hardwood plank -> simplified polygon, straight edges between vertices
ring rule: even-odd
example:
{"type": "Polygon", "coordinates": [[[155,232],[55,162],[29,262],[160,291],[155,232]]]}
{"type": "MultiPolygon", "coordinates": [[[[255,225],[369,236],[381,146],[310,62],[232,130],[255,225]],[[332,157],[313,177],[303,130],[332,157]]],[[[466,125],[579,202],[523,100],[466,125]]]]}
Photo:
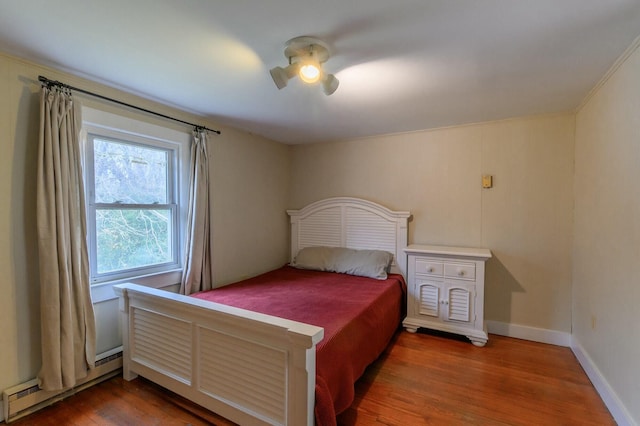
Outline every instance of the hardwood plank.
{"type": "Polygon", "coordinates": [[[402,332],[398,334],[377,362],[368,369],[356,385],[356,399],[350,408],[338,417],[338,424],[346,426],[364,424],[402,425],[409,424],[448,424],[525,425],[538,424],[615,425],[613,419],[569,348],[543,344],[493,335],[485,347],[479,348],[463,341],[436,334],[402,332]]]}
{"type": "MultiPolygon", "coordinates": [[[[492,335],[484,348],[475,347],[467,341],[435,334],[422,333],[412,334],[403,331],[396,334],[391,344],[376,362],[370,366],[356,385],[354,404],[337,418],[339,426],[376,425],[539,425],[615,425],[613,419],[569,348],[555,346],[492,335]]],[[[118,377],[88,389],[16,422],[11,425],[90,425],[215,425],[232,426],[231,422],[143,379],[127,382],[118,377]]]]}
{"type": "Polygon", "coordinates": [[[164,425],[173,426],[183,425],[200,426],[213,424],[228,426],[232,423],[144,379],[138,379],[128,382],[118,376],[76,394],[64,400],[10,424],[18,426],[35,425],[62,425],[93,426],[132,425],[149,426],[164,425]]]}

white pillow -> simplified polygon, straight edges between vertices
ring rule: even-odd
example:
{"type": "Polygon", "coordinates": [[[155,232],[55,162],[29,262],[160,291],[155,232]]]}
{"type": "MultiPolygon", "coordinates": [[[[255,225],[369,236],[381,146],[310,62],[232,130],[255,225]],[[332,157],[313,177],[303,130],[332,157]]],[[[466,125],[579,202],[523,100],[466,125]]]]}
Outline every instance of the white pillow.
{"type": "Polygon", "coordinates": [[[394,256],[391,253],[379,250],[360,250],[337,247],[306,247],[299,251],[291,266],[302,269],[336,272],[373,278],[381,280],[387,279],[387,274],[394,256]]]}

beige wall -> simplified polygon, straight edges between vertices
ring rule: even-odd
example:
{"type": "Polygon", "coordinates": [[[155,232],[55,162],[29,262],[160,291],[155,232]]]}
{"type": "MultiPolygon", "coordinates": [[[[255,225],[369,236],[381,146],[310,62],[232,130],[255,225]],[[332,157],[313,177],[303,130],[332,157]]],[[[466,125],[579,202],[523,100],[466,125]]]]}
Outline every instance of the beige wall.
{"type": "Polygon", "coordinates": [[[494,255],[487,268],[486,293],[486,319],[570,333],[571,329],[571,266],[574,115],[562,115],[527,118],[326,144],[293,146],[291,208],[299,208],[310,202],[329,196],[355,196],[372,200],[394,209],[411,211],[413,219],[409,226],[409,243],[457,245],[490,248],[494,255]],[[481,189],[482,174],[494,175],[494,189],[481,189]]]}
{"type": "Polygon", "coordinates": [[[268,141],[231,130],[226,130],[223,134],[224,138],[216,136],[211,139],[221,139],[214,143],[212,176],[213,184],[213,216],[214,260],[213,265],[215,281],[220,284],[224,284],[255,275],[285,264],[288,260],[289,234],[289,220],[285,210],[289,207],[290,152],[288,146],[278,143],[268,141]]]}
{"type": "MultiPolygon", "coordinates": [[[[35,223],[35,181],[39,119],[38,74],[136,105],[216,128],[217,124],[101,85],[6,55],[0,54],[0,176],[0,271],[0,325],[0,390],[34,378],[40,366],[39,301],[35,223]]],[[[288,224],[287,219],[290,154],[287,146],[229,128],[221,128],[222,135],[210,135],[213,204],[212,223],[215,230],[213,237],[215,280],[220,283],[255,274],[280,266],[286,262],[288,255],[288,224]]],[[[108,301],[97,306],[99,349],[108,349],[117,335],[116,303],[108,301]]],[[[184,126],[85,97],[77,96],[86,105],[129,117],[184,130],[184,126]]]]}
{"type": "Polygon", "coordinates": [[[574,342],[581,345],[629,411],[636,423],[640,425],[640,321],[638,315],[640,304],[640,192],[638,188],[640,176],[640,53],[637,49],[633,52],[577,113],[576,123],[575,224],[573,282],[573,324],[574,342]]]}

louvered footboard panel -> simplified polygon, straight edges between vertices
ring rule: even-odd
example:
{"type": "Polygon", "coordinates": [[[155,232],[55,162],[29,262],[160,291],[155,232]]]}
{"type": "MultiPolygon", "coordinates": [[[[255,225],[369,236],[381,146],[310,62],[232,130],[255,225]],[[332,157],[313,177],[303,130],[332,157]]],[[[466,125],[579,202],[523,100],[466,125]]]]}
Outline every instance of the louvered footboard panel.
{"type": "Polygon", "coordinates": [[[286,412],[286,375],[287,361],[286,352],[208,329],[201,329],[199,334],[200,350],[200,391],[232,404],[238,404],[277,424],[284,423],[286,412]]]}
{"type": "Polygon", "coordinates": [[[141,309],[133,309],[131,317],[132,323],[130,330],[132,336],[131,359],[156,370],[172,376],[186,384],[190,384],[192,375],[191,344],[191,326],[189,322],[141,309]]]}

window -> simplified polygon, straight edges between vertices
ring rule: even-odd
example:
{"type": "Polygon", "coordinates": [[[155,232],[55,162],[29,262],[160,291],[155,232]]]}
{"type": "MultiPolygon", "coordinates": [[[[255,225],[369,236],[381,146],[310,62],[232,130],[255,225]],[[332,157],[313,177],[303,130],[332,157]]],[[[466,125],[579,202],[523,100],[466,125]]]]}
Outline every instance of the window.
{"type": "Polygon", "coordinates": [[[95,134],[87,134],[87,157],[88,212],[91,277],[95,283],[124,275],[129,276],[152,272],[157,269],[174,268],[178,266],[177,203],[175,199],[173,164],[175,155],[174,150],[155,146],[108,138],[95,134]]]}
{"type": "Polygon", "coordinates": [[[181,171],[186,170],[181,163],[185,145],[189,143],[188,135],[120,117],[113,124],[114,115],[93,111],[90,116],[112,118],[110,126],[85,120],[83,124],[85,159],[84,171],[87,212],[87,225],[91,281],[93,285],[123,281],[178,270],[181,266],[182,231],[186,216],[185,209],[186,205],[180,197],[183,191],[181,186],[188,180],[181,177],[181,171]],[[166,139],[167,135],[179,140],[166,139]],[[131,130],[132,121],[136,131],[131,130]]]}

